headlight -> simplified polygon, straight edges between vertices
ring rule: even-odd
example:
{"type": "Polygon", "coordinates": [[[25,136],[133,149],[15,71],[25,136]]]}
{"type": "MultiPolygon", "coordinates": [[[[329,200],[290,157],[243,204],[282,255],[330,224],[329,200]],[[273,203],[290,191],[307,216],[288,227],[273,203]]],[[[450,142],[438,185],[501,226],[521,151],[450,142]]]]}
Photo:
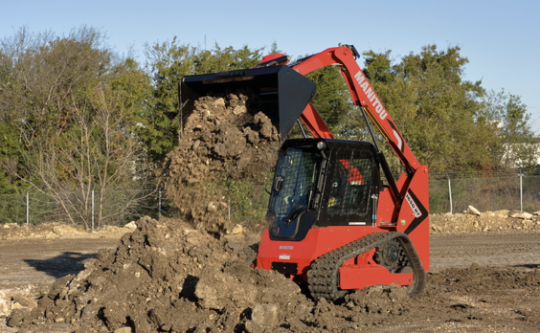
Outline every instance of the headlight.
{"type": "Polygon", "coordinates": [[[316,146],[319,150],[323,150],[326,149],[326,145],[325,141],[321,141],[317,142],[316,146]]]}

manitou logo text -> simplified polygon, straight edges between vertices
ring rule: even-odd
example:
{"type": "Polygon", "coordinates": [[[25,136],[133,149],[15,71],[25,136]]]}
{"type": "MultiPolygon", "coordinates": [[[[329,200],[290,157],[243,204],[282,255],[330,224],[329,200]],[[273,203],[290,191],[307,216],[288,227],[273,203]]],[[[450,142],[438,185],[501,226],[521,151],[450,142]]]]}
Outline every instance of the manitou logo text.
{"type": "Polygon", "coordinates": [[[367,80],[360,70],[354,77],[367,96],[373,107],[379,116],[382,121],[387,117],[388,113],[387,112],[378,98],[367,80]]]}
{"type": "Polygon", "coordinates": [[[282,249],[285,250],[292,250],[295,248],[292,246],[279,246],[279,249],[282,250],[282,249]]]}
{"type": "Polygon", "coordinates": [[[419,218],[422,214],[419,209],[418,207],[410,195],[407,192],[406,197],[406,199],[410,206],[412,210],[415,217],[419,218]]]}

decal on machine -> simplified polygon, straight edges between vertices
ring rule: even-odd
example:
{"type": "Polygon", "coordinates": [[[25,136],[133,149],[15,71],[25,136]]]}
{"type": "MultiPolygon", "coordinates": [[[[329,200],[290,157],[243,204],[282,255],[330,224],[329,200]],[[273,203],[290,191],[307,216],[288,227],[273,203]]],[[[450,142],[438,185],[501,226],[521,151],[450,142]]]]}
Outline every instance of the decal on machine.
{"type": "Polygon", "coordinates": [[[404,150],[402,149],[403,147],[403,142],[398,132],[394,129],[393,132],[395,139],[396,137],[398,147],[400,150],[404,150]]]}
{"type": "Polygon", "coordinates": [[[284,254],[280,254],[279,257],[280,260],[290,260],[290,255],[284,254]]]}
{"type": "Polygon", "coordinates": [[[279,246],[279,249],[282,250],[293,250],[294,248],[294,246],[279,246]]]}
{"type": "Polygon", "coordinates": [[[423,221],[428,220],[429,213],[422,203],[417,197],[413,191],[409,190],[405,197],[410,206],[412,211],[415,218],[411,221],[406,221],[407,227],[404,233],[408,235],[416,229],[423,221]]]}
{"type": "Polygon", "coordinates": [[[367,80],[365,80],[366,78],[360,70],[354,77],[367,96],[372,105],[376,112],[379,116],[381,120],[384,120],[388,114],[367,80]]]}
{"type": "Polygon", "coordinates": [[[422,214],[415,202],[409,194],[408,192],[405,197],[411,208],[415,217],[419,217],[423,215],[422,214]]]}

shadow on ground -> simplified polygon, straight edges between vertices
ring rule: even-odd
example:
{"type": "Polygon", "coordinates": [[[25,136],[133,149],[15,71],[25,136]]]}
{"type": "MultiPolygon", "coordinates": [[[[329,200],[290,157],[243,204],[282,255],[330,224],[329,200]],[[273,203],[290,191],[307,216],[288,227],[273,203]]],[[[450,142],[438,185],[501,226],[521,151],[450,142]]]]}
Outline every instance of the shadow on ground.
{"type": "Polygon", "coordinates": [[[85,269],[84,266],[84,261],[88,259],[96,258],[96,254],[87,254],[76,252],[64,252],[64,253],[56,257],[44,260],[34,260],[26,259],[24,260],[28,265],[57,279],[70,274],[76,274],[85,269]]]}
{"type": "Polygon", "coordinates": [[[522,267],[531,269],[540,268],[540,264],[522,264],[520,265],[513,265],[510,267],[522,267]]]}

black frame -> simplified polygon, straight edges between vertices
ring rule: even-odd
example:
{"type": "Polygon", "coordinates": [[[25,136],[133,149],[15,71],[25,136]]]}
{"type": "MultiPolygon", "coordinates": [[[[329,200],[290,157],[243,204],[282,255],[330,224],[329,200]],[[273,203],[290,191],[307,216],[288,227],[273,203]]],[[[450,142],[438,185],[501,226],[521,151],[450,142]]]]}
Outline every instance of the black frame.
{"type": "Polygon", "coordinates": [[[374,225],[376,222],[376,216],[377,202],[374,202],[378,197],[381,187],[380,169],[375,146],[369,142],[363,141],[331,140],[327,140],[327,145],[330,151],[329,165],[325,179],[325,183],[319,210],[318,220],[316,225],[320,227],[335,226],[353,226],[374,225]],[[328,208],[332,186],[332,176],[337,168],[343,168],[339,159],[338,154],[343,151],[362,152],[370,153],[372,162],[371,171],[371,183],[367,193],[369,199],[367,203],[368,206],[364,214],[349,214],[337,215],[328,213],[328,208]],[[366,224],[359,224],[364,222],[366,224]]]}

